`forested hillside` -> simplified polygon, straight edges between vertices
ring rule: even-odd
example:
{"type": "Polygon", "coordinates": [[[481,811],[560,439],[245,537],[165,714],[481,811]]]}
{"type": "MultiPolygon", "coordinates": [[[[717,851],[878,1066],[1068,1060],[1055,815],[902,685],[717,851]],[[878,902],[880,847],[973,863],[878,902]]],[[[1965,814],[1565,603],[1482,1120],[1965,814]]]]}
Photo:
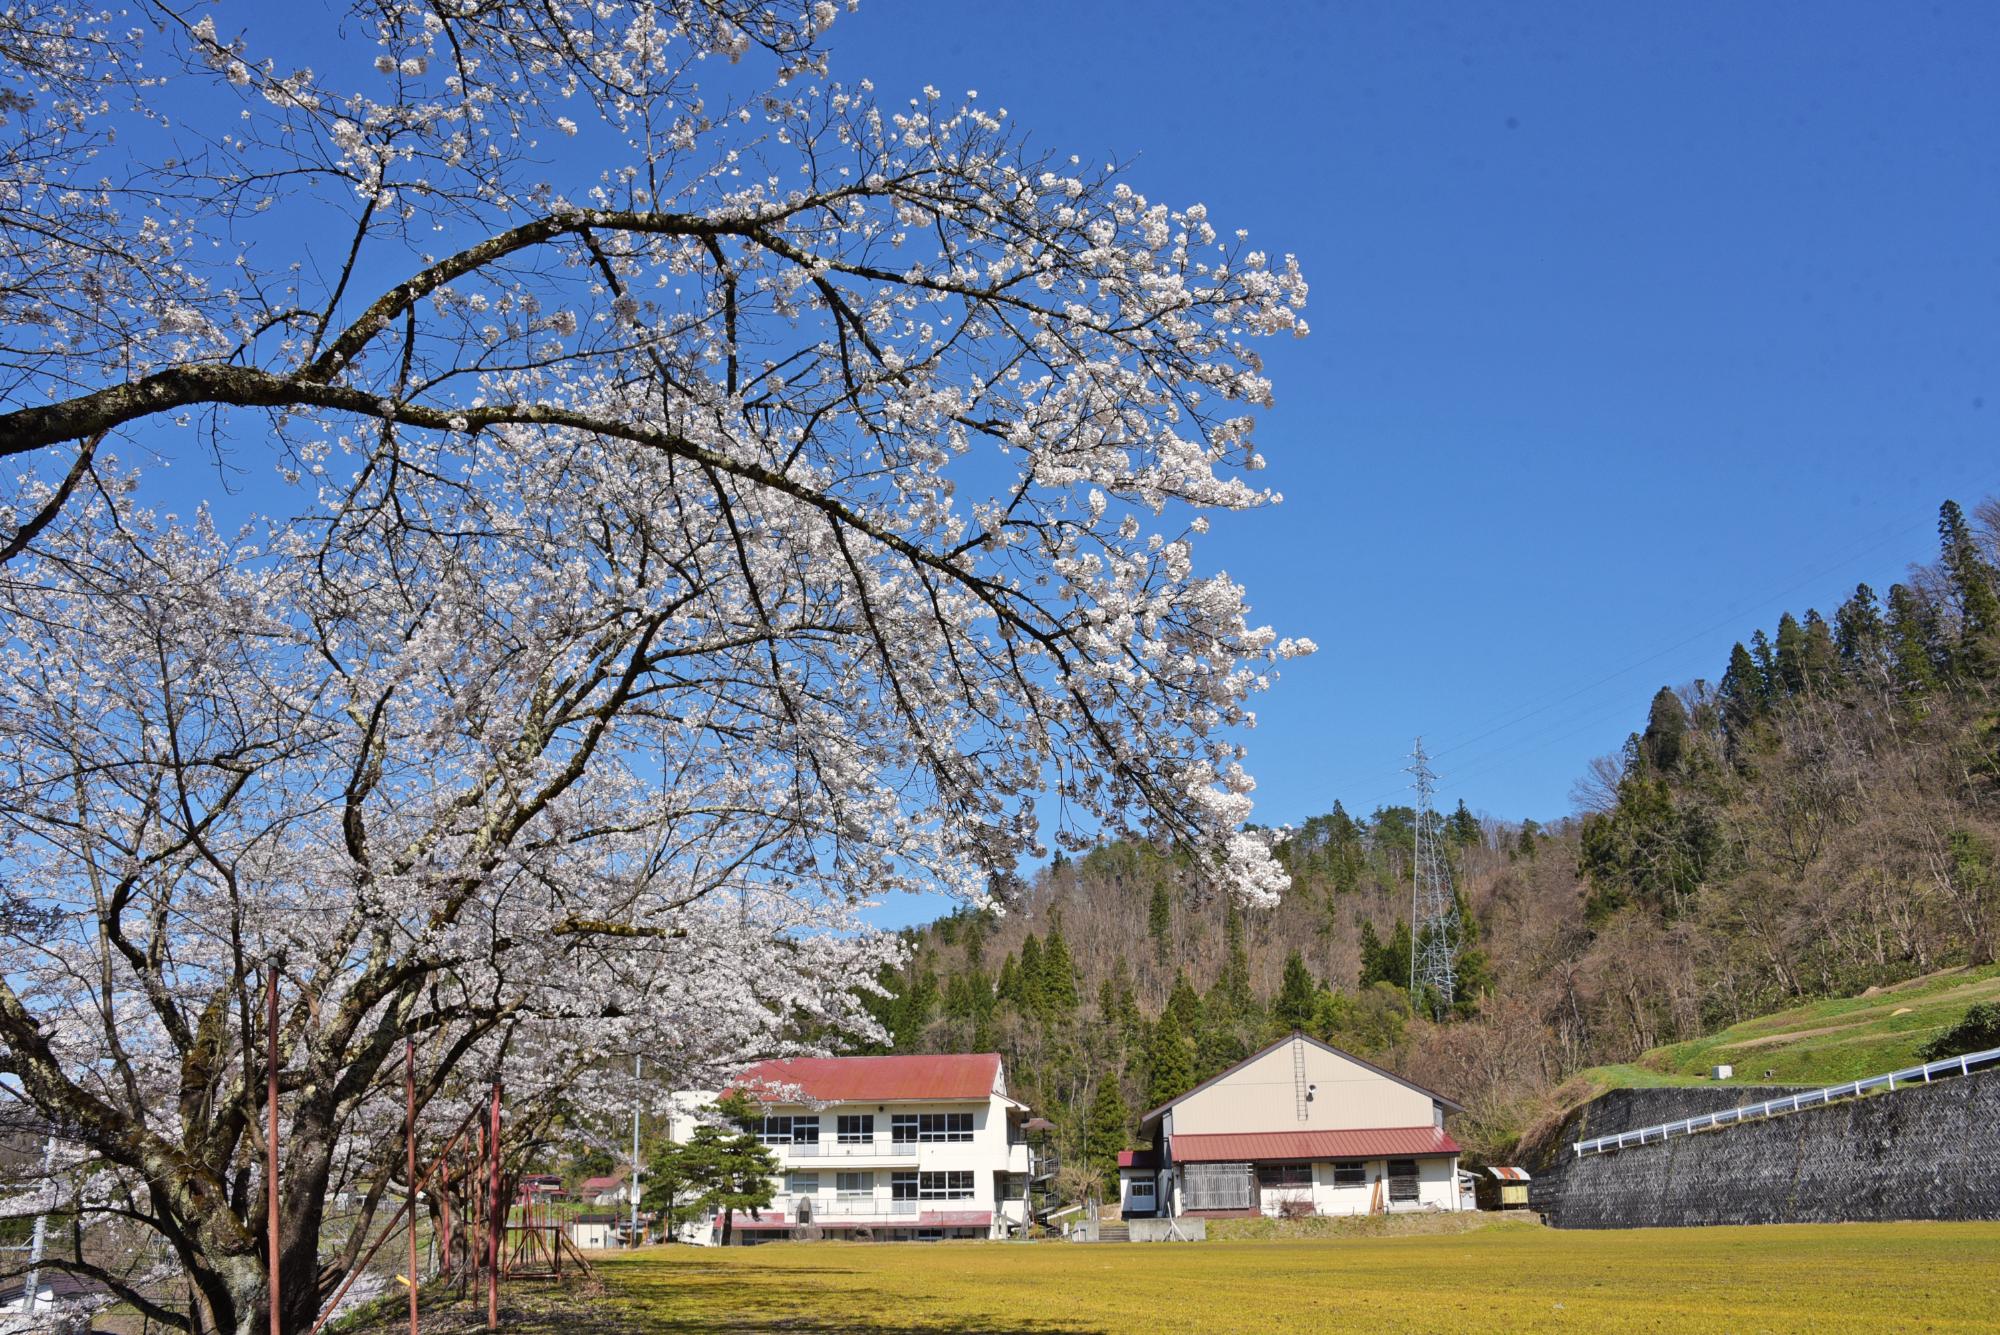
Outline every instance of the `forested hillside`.
{"type": "Polygon", "coordinates": [[[1441,819],[1466,924],[1458,994],[1440,1020],[1414,1016],[1406,990],[1413,810],[1333,811],[1274,836],[1294,883],[1277,908],[1255,912],[1199,895],[1173,853],[1125,841],[1050,866],[1003,912],[960,913],[911,934],[912,956],[873,1003],[899,1050],[997,1049],[1008,1055],[1015,1084],[1061,1127],[1066,1142],[1100,1160],[1127,1141],[1138,1114],[1296,1026],[1409,1073],[1468,1104],[1461,1132],[1476,1147],[1501,1153],[1569,1075],[1814,997],[1852,992],[1948,966],[1993,962],[2000,929],[2000,577],[2000,504],[1988,500],[1970,520],[1951,502],[1940,511],[1940,556],[1879,597],[1864,584],[1831,613],[1788,614],[1736,646],[1716,678],[1661,689],[1622,751],[1597,761],[1576,787],[1577,810],[1549,820],[1477,818],[1460,805],[1441,819]]]}

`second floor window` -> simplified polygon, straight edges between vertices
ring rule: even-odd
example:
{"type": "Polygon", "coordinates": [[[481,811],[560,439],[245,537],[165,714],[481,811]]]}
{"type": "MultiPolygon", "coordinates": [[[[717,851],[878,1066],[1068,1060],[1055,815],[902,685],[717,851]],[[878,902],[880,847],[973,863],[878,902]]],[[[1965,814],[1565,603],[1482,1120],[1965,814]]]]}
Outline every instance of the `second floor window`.
{"type": "Polygon", "coordinates": [[[891,1198],[896,1201],[913,1201],[918,1199],[919,1185],[919,1173],[912,1171],[901,1171],[891,1174],[891,1198]]]}
{"type": "Polygon", "coordinates": [[[973,1114],[969,1112],[897,1114],[892,1115],[892,1138],[897,1144],[949,1142],[970,1142],[974,1137],[974,1125],[973,1114]]]}
{"type": "Polygon", "coordinates": [[[867,1143],[873,1140],[874,1132],[874,1119],[872,1114],[842,1114],[837,1117],[837,1135],[839,1143],[846,1144],[867,1143]]]}
{"type": "Polygon", "coordinates": [[[836,1178],[836,1187],[838,1196],[845,1199],[866,1198],[872,1196],[874,1184],[874,1174],[864,1172],[840,1172],[836,1178]]]}
{"type": "Polygon", "coordinates": [[[786,1190],[790,1195],[813,1195],[819,1191],[819,1178],[816,1173],[796,1174],[786,1175],[786,1190]]]}
{"type": "Polygon", "coordinates": [[[819,1141],[820,1124],[818,1117],[788,1116],[765,1116],[757,1133],[760,1143],[768,1145],[816,1145],[819,1141]]]}

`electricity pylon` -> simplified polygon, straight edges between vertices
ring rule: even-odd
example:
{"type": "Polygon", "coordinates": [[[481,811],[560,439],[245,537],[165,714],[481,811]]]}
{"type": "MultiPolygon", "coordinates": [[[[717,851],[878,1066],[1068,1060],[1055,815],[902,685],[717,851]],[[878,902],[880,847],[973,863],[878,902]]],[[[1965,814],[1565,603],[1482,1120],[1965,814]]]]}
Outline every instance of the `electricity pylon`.
{"type": "Polygon", "coordinates": [[[1410,994],[1413,1007],[1429,1006],[1434,1016],[1441,1015],[1453,1002],[1455,957],[1460,933],[1448,855],[1442,841],[1442,823],[1433,806],[1435,782],[1421,738],[1417,738],[1408,771],[1417,792],[1411,928],[1411,969],[1410,994]]]}

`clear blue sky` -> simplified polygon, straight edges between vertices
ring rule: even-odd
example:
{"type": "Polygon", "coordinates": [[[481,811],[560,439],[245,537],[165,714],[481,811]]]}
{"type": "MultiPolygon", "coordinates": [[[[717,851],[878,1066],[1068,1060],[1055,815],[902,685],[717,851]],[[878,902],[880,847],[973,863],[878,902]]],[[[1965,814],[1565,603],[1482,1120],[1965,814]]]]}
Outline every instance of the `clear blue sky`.
{"type": "Polygon", "coordinates": [[[1617,748],[1659,685],[1719,675],[1731,643],[1788,608],[1831,607],[1860,579],[1882,589],[1932,552],[1937,503],[2000,491],[2000,10],[1991,4],[1215,4],[867,1],[834,30],[835,73],[871,77],[892,101],[928,82],[1005,108],[1047,148],[1137,161],[1136,184],[1158,200],[1207,203],[1218,226],[1302,258],[1313,285],[1312,338],[1268,349],[1279,402],[1262,439],[1282,508],[1219,526],[1205,556],[1249,585],[1260,618],[1323,646],[1264,699],[1250,748],[1265,822],[1405,798],[1398,766],[1418,732],[1440,756],[1444,798],[1504,817],[1558,817],[1589,757],[1617,748]]]}

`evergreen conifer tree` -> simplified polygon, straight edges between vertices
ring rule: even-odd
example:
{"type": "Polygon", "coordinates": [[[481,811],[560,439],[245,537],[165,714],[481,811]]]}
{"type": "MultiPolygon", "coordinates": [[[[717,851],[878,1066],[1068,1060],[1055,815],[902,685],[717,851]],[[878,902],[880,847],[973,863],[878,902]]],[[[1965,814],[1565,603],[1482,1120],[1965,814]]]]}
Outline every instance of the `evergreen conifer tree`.
{"type": "Polygon", "coordinates": [[[1148,1109],[1156,1108],[1192,1088],[1194,1084],[1195,1054],[1189,1031],[1171,1003],[1149,1031],[1146,1052],[1148,1109]]]}
{"type": "Polygon", "coordinates": [[[1922,596],[1901,583],[1890,586],[1887,603],[1888,609],[1887,622],[1890,654],[1898,686],[1908,695],[1921,696],[1934,691],[1938,684],[1936,652],[1937,636],[1934,611],[1922,596]]]}
{"type": "Polygon", "coordinates": [[[1470,848],[1480,843],[1481,831],[1478,822],[1461,797],[1447,822],[1447,831],[1449,839],[1460,848],[1470,848]]]}
{"type": "Polygon", "coordinates": [[[1018,1007],[1023,1014],[1038,1017],[1046,1011],[1045,982],[1042,942],[1030,931],[1021,947],[1016,982],[1016,998],[1018,1007]]]}
{"type": "Polygon", "coordinates": [[[997,999],[1019,1007],[1019,968],[1015,957],[1011,952],[1003,958],[995,989],[997,999]]]}
{"type": "Polygon", "coordinates": [[[1172,922],[1172,900],[1169,884],[1163,876],[1153,884],[1149,908],[1149,932],[1156,946],[1163,950],[1168,945],[1172,922]]]}
{"type": "Polygon", "coordinates": [[[1107,1074],[1099,1081],[1086,1118],[1084,1133],[1085,1160],[1098,1171],[1107,1199],[1115,1199],[1118,1188],[1117,1154],[1127,1146],[1130,1133],[1130,1115],[1118,1080],[1114,1074],[1107,1074]]]}
{"type": "Polygon", "coordinates": [[[1877,668],[1885,657],[1887,633],[1875,593],[1867,583],[1861,583],[1837,611],[1834,623],[1835,646],[1840,658],[1852,670],[1865,677],[1877,668]]]}
{"type": "Polygon", "coordinates": [[[1318,990],[1299,951],[1293,950],[1287,957],[1280,989],[1272,1008],[1272,1017],[1277,1027],[1284,1031],[1310,1029],[1318,990]]]}
{"type": "Polygon", "coordinates": [[[1750,651],[1740,641],[1732,649],[1728,667],[1722,679],[1719,690],[1725,734],[1734,740],[1747,736],[1763,712],[1766,700],[1763,673],[1750,651]]]}
{"type": "Polygon", "coordinates": [[[1073,1016],[1079,1004],[1075,968],[1059,925],[1052,926],[1042,952],[1042,981],[1041,986],[1042,1012],[1046,1018],[1061,1019],[1073,1016]]]}
{"type": "Polygon", "coordinates": [[[1830,626],[1816,609],[1808,609],[1803,626],[1802,672],[1806,690],[1822,694],[1831,691],[1837,686],[1840,664],[1840,658],[1830,626]]]}
{"type": "Polygon", "coordinates": [[[1650,706],[1648,723],[1640,743],[1640,752],[1654,771],[1663,774],[1671,774],[1679,768],[1685,747],[1689,724],[1685,708],[1678,694],[1668,687],[1662,686],[1656,694],[1650,706]]]}
{"type": "Polygon", "coordinates": [[[1781,615],[1776,635],[1775,668],[1776,695],[1793,696],[1803,693],[1806,684],[1805,661],[1805,637],[1800,623],[1789,611],[1781,615]]]}
{"type": "Polygon", "coordinates": [[[1946,501],[1941,509],[1939,525],[1943,564],[1958,614],[1958,634],[1950,653],[1950,667],[1955,674],[1976,681],[1992,674],[1996,661],[1996,638],[2000,638],[2000,576],[1984,559],[1957,502],[1946,501]]]}

